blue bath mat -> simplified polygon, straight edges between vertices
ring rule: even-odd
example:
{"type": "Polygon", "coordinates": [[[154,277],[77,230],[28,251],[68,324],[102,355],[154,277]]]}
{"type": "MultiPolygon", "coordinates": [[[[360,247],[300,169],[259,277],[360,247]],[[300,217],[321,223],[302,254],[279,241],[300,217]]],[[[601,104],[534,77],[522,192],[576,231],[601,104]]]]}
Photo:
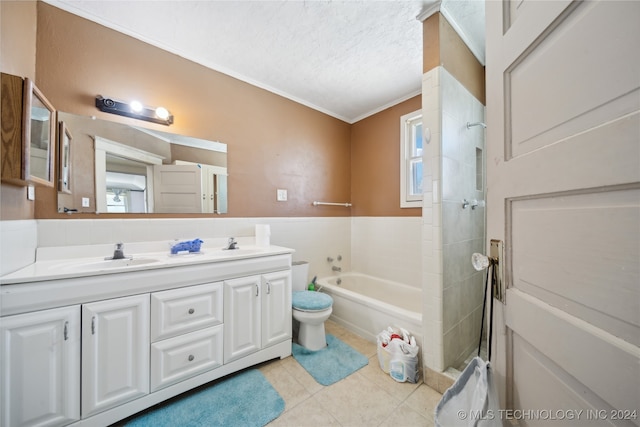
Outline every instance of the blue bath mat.
{"type": "Polygon", "coordinates": [[[206,388],[196,391],[129,420],[125,425],[139,427],[165,427],[186,426],[192,427],[231,426],[251,426],[262,427],[279,416],[284,411],[285,402],[260,371],[254,369],[240,373],[206,388]]]}
{"type": "Polygon", "coordinates": [[[327,347],[316,351],[309,350],[295,343],[292,344],[292,355],[315,380],[319,383],[326,386],[334,383],[344,378],[368,364],[368,358],[363,355],[331,334],[326,334],[327,347]]]}

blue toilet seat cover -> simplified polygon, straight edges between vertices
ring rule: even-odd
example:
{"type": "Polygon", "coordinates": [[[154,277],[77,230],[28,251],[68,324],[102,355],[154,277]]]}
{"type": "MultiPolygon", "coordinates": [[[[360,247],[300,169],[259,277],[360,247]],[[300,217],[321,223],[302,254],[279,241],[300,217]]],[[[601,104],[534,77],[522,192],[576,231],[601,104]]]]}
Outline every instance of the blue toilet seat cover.
{"type": "Polygon", "coordinates": [[[292,308],[305,311],[319,311],[324,310],[332,306],[333,301],[332,297],[326,294],[315,291],[298,291],[293,293],[292,300],[292,308]]]}

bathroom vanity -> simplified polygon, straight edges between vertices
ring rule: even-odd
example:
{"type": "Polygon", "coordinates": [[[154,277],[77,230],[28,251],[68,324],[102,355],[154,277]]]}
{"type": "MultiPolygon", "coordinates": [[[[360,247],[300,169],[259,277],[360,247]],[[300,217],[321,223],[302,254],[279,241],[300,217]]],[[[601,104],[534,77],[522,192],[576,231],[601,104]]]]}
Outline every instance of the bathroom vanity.
{"type": "Polygon", "coordinates": [[[1,427],[36,424],[51,426],[75,425],[100,426],[108,425],[188,390],[247,367],[275,358],[283,358],[291,354],[291,249],[273,246],[265,248],[244,247],[238,251],[202,248],[204,253],[172,256],[165,252],[135,252],[132,260],[104,260],[106,244],[96,248],[64,249],[62,256],[51,249],[42,251],[44,256],[33,264],[2,278],[0,305],[2,342],[1,427]]]}

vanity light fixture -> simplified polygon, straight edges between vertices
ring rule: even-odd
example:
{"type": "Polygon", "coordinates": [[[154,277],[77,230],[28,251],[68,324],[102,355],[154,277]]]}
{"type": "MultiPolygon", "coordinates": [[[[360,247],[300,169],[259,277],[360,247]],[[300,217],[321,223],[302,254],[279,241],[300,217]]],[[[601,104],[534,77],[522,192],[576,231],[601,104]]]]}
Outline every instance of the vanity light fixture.
{"type": "Polygon", "coordinates": [[[129,103],[97,95],[95,101],[96,107],[101,111],[147,121],[168,126],[172,124],[174,117],[165,107],[153,107],[145,106],[138,101],[133,101],[129,103]]]}

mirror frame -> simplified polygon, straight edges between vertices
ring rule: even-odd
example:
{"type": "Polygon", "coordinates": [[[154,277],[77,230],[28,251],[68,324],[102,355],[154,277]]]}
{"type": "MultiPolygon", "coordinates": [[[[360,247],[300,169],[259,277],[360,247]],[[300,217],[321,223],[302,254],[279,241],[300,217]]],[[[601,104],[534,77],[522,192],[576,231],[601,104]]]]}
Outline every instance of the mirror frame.
{"type": "Polygon", "coordinates": [[[71,142],[73,138],[69,130],[64,121],[59,121],[58,136],[58,191],[67,194],[72,194],[71,187],[71,142]]]}
{"type": "Polygon", "coordinates": [[[53,187],[55,174],[54,161],[54,144],[56,133],[56,110],[44,95],[37,87],[31,79],[25,78],[23,99],[23,172],[25,181],[49,187],[53,187]],[[46,163],[48,166],[48,172],[47,177],[39,177],[31,174],[31,153],[32,111],[35,98],[42,103],[49,113],[49,139],[47,145],[47,156],[46,163]]]}

